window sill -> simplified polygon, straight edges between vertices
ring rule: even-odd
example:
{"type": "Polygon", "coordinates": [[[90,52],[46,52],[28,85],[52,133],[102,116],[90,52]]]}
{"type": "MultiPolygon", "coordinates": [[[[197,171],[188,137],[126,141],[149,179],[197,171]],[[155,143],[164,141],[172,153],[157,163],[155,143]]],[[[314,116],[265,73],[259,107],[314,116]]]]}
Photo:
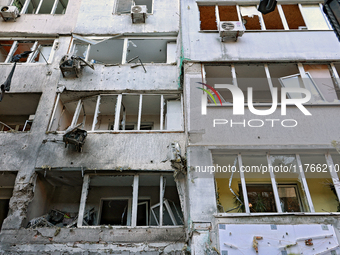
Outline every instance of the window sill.
{"type": "Polygon", "coordinates": [[[313,212],[315,213],[307,212],[298,212],[290,213],[286,212],[288,213],[220,213],[214,214],[212,215],[216,218],[221,218],[240,217],[254,217],[259,216],[257,217],[270,216],[268,217],[277,216],[295,216],[293,215],[300,216],[332,216],[332,215],[336,216],[340,216],[340,212],[319,212],[321,213],[313,212]]]}

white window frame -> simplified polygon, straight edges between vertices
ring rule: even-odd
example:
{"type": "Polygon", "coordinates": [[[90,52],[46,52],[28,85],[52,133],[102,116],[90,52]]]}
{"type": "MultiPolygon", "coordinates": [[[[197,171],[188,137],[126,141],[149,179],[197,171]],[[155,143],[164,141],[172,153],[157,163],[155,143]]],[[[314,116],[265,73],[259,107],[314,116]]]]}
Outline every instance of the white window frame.
{"type": "MultiPolygon", "coordinates": [[[[127,223],[126,227],[133,227],[131,228],[137,227],[137,213],[138,205],[144,202],[138,203],[138,200],[150,200],[150,197],[146,196],[138,197],[139,183],[139,174],[129,175],[134,177],[132,187],[133,187],[132,196],[122,197],[107,197],[101,198],[99,208],[97,220],[97,226],[83,226],[83,220],[85,213],[85,209],[88,192],[90,184],[90,180],[91,174],[85,174],[83,179],[83,183],[79,210],[78,217],[77,226],[78,228],[99,227],[101,211],[102,200],[114,200],[125,199],[123,200],[129,199],[127,214],[128,212],[127,223]]],[[[161,205],[159,209],[160,221],[163,222],[163,206],[164,197],[165,183],[163,175],[161,173],[160,178],[160,199],[161,205]]],[[[151,212],[151,205],[150,203],[147,209],[148,211],[147,218],[151,212]]],[[[163,223],[158,225],[162,228],[163,223]]],[[[147,223],[150,225],[149,217],[147,223]]],[[[121,227],[120,225],[116,227],[121,227]]]]}
{"type": "Polygon", "coordinates": [[[0,64],[6,64],[11,63],[11,61],[20,41],[35,41],[31,49],[31,51],[33,51],[28,57],[26,62],[18,62],[18,64],[29,64],[27,63],[34,64],[51,64],[53,60],[55,52],[56,51],[58,47],[56,46],[59,44],[59,40],[56,38],[39,38],[37,41],[37,38],[14,38],[17,40],[13,40],[13,38],[1,38],[1,41],[9,40],[13,41],[11,48],[4,62],[1,62],[0,64]],[[49,56],[47,60],[42,54],[42,56],[45,61],[40,63],[34,62],[32,62],[36,55],[39,51],[41,47],[40,48],[39,42],[43,41],[46,40],[53,40],[52,48],[49,56]]]}
{"type": "MultiPolygon", "coordinates": [[[[63,0],[54,0],[54,3],[52,8],[50,14],[55,14],[59,1],[60,3],[64,8],[64,10],[62,14],[58,14],[61,15],[65,14],[68,4],[65,6],[63,2],[63,0]]],[[[32,1],[30,0],[25,0],[24,4],[21,11],[20,10],[20,14],[25,14],[28,8],[29,4],[32,1]]],[[[44,0],[39,0],[39,3],[35,10],[34,14],[39,14],[39,12],[44,0]]],[[[14,4],[14,0],[12,0],[10,5],[12,5],[14,4]]]]}
{"type": "MultiPolygon", "coordinates": [[[[298,179],[300,180],[301,188],[304,194],[299,193],[301,204],[304,199],[307,204],[307,208],[301,207],[301,210],[305,210],[307,212],[300,212],[303,213],[315,213],[314,206],[305,175],[305,171],[298,152],[294,154],[296,160],[298,169],[296,171],[299,175],[298,179]]],[[[325,161],[328,167],[328,171],[336,192],[338,200],[340,201],[340,181],[337,172],[337,168],[334,167],[334,164],[330,153],[328,151],[325,153],[321,153],[317,155],[322,155],[325,157],[325,161]]],[[[282,209],[280,204],[280,200],[278,190],[278,185],[284,185],[286,182],[281,182],[277,183],[277,181],[273,172],[270,172],[270,177],[272,185],[275,202],[277,210],[274,214],[282,213],[282,209]]],[[[246,185],[247,183],[243,171],[240,171],[241,185],[243,198],[245,209],[245,213],[250,215],[259,213],[251,213],[250,210],[247,189],[246,185]]],[[[240,153],[236,156],[238,157],[239,169],[243,166],[242,161],[242,156],[252,155],[248,153],[240,153]]],[[[271,165],[272,166],[269,153],[267,153],[267,159],[268,169],[271,169],[271,165]]],[[[287,153],[279,154],[275,153],[274,155],[294,155],[288,152],[287,153]]],[[[292,184],[292,182],[287,182],[287,184],[292,184]]],[[[285,212],[285,214],[290,214],[290,212],[285,212]]],[[[291,214],[296,214],[296,212],[292,212],[291,214]]],[[[226,212],[225,215],[229,215],[226,212]]],[[[296,185],[298,182],[296,180],[296,185]]],[[[300,192],[298,188],[298,192],[300,192]]]]}
{"type": "MultiPolygon", "coordinates": [[[[244,26],[244,28],[246,32],[266,31],[266,30],[271,31],[281,31],[285,30],[286,31],[291,30],[296,31],[296,29],[289,29],[289,27],[282,8],[282,4],[278,3],[277,4],[278,11],[284,28],[283,30],[271,29],[266,29],[265,23],[263,18],[263,14],[259,13],[259,17],[261,25],[261,30],[246,30],[244,26]]],[[[323,12],[322,9],[322,4],[319,2],[313,2],[306,4],[296,3],[298,6],[304,21],[307,28],[307,30],[312,30],[308,28],[306,20],[301,11],[302,7],[306,5],[318,5],[320,6],[320,10],[328,27],[328,29],[320,29],[316,31],[325,31],[332,30],[332,28],[327,18],[323,12]]],[[[243,4],[241,5],[230,2],[230,5],[235,6],[236,6],[237,12],[239,19],[239,21],[242,21],[242,17],[240,9],[240,7],[251,7],[253,6],[257,8],[259,6],[254,3],[253,5],[249,4],[247,5],[243,4]]],[[[200,32],[211,32],[213,31],[218,32],[218,25],[220,21],[218,9],[218,6],[222,6],[224,5],[215,4],[215,14],[217,25],[217,30],[203,30],[199,29],[200,32]]],[[[199,6],[207,6],[206,2],[200,1],[197,2],[199,6]]],[[[225,4],[225,2],[221,2],[221,4],[225,4]]]]}
{"type": "MultiPolygon", "coordinates": [[[[307,103],[303,105],[340,105],[340,99],[336,102],[327,102],[319,87],[315,83],[312,77],[307,70],[307,73],[304,68],[302,63],[298,62],[299,63],[292,63],[297,65],[298,73],[287,76],[280,77],[279,80],[281,84],[281,88],[283,88],[281,79],[292,77],[300,76],[302,78],[304,88],[308,89],[310,91],[308,86],[313,85],[315,89],[319,94],[324,101],[324,102],[313,101],[312,99],[307,103]],[[309,79],[311,84],[307,84],[305,79],[309,79]]],[[[333,79],[334,86],[340,87],[340,80],[339,75],[335,67],[334,63],[320,63],[328,66],[329,68],[330,75],[333,79]]],[[[274,87],[272,83],[269,68],[270,64],[258,64],[263,66],[266,74],[266,78],[267,78],[270,91],[272,92],[274,87]]],[[[233,81],[234,86],[238,87],[237,82],[237,76],[234,64],[229,64],[231,70],[231,74],[233,81]]],[[[216,89],[223,88],[224,84],[209,84],[216,89]]],[[[206,83],[206,74],[205,69],[203,64],[202,69],[202,74],[204,82],[206,83]]],[[[232,104],[228,103],[224,103],[225,100],[221,97],[222,102],[222,106],[232,107],[232,104]]],[[[266,103],[253,103],[254,106],[267,105],[273,105],[266,103]]],[[[207,107],[215,107],[214,103],[207,103],[207,107]]],[[[282,105],[279,101],[277,105],[282,105]]],[[[237,65],[243,65],[241,62],[237,65]]],[[[319,63],[312,63],[317,65],[319,63]]],[[[278,95],[281,99],[281,95],[278,95]]],[[[246,102],[245,105],[249,105],[246,102]]],[[[246,94],[243,95],[246,97],[246,94]]]]}
{"type": "MultiPolygon", "coordinates": [[[[146,94],[126,93],[121,94],[100,94],[93,97],[97,97],[97,101],[91,130],[86,132],[91,133],[105,133],[114,131],[117,132],[157,132],[161,131],[174,132],[182,132],[184,128],[183,123],[183,97],[180,93],[158,94],[146,94]],[[161,96],[160,115],[160,130],[140,130],[141,121],[142,113],[142,105],[143,95],[148,96],[161,96]],[[135,95],[139,96],[138,120],[137,125],[137,130],[119,130],[120,121],[119,120],[121,109],[123,95],[135,95]],[[164,102],[165,104],[164,96],[178,96],[180,95],[182,113],[180,121],[181,128],[178,130],[164,130],[163,121],[164,123],[164,102]],[[97,122],[98,114],[100,111],[100,100],[102,96],[117,96],[115,112],[114,129],[112,130],[96,130],[95,127],[97,122]]],[[[75,126],[77,124],[80,113],[82,109],[83,100],[79,98],[76,109],[73,115],[71,126],[75,126]]],[[[48,129],[51,133],[52,126],[54,121],[56,121],[55,116],[58,103],[60,99],[60,95],[58,92],[50,123],[48,129]]],[[[57,131],[63,133],[65,131],[57,131]]]]}
{"type": "MultiPolygon", "coordinates": [[[[85,59],[87,61],[91,61],[87,58],[89,58],[89,54],[91,49],[91,45],[95,45],[104,41],[116,38],[120,40],[124,40],[124,42],[122,52],[122,62],[117,64],[123,64],[134,65],[134,63],[126,63],[131,59],[127,59],[128,52],[129,40],[164,40],[175,41],[177,44],[177,38],[172,36],[160,37],[131,37],[133,36],[126,37],[121,34],[111,37],[83,37],[76,35],[73,36],[72,44],[70,48],[71,50],[67,53],[74,54],[75,49],[77,44],[80,45],[87,45],[88,47],[86,52],[85,59]]],[[[172,63],[163,62],[161,63],[156,63],[159,64],[168,65],[172,65],[172,63]]],[[[150,62],[143,62],[144,66],[150,64],[150,62]]],[[[109,65],[111,64],[106,64],[109,65]]]]}

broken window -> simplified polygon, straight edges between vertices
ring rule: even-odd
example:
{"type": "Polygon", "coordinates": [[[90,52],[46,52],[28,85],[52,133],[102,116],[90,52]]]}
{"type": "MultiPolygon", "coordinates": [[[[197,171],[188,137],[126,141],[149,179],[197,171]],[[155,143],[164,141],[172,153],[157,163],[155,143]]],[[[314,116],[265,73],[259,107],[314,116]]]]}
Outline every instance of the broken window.
{"type": "Polygon", "coordinates": [[[54,51],[53,46],[56,40],[20,40],[16,41],[0,40],[0,62],[5,63],[10,63],[14,55],[20,54],[26,51],[34,51],[28,55],[28,57],[19,59],[19,62],[24,63],[51,63],[52,61],[54,51]]]}
{"type": "Polygon", "coordinates": [[[124,175],[88,175],[84,177],[84,182],[88,183],[87,187],[85,186],[82,193],[85,194],[84,189],[88,190],[86,197],[86,204],[82,204],[80,208],[81,212],[93,211],[95,220],[88,225],[98,226],[99,225],[124,226],[148,226],[179,225],[183,225],[183,217],[181,209],[175,181],[171,174],[142,174],[138,175],[132,174],[124,175]],[[163,203],[160,209],[160,201],[164,202],[163,203]],[[160,215],[160,210],[164,212],[160,215]]]}
{"type": "MultiPolygon", "coordinates": [[[[25,226],[32,228],[41,227],[76,227],[80,202],[82,187],[82,175],[81,171],[54,171],[44,169],[37,172],[38,174],[35,185],[34,193],[34,197],[28,207],[27,214],[27,220],[25,226]]],[[[93,221],[92,214],[87,218],[83,220],[89,224],[93,221]]]]}
{"type": "Polygon", "coordinates": [[[182,118],[182,100],[180,95],[176,94],[153,95],[143,94],[121,94],[117,95],[113,94],[90,95],[85,95],[79,99],[79,94],[70,92],[66,93],[58,94],[49,130],[60,131],[64,131],[70,126],[75,126],[81,123],[81,128],[90,131],[147,130],[170,130],[178,131],[183,129],[182,118]]]}
{"type": "Polygon", "coordinates": [[[340,158],[338,154],[322,154],[318,153],[302,154],[268,154],[260,152],[234,154],[227,155],[225,154],[217,154],[213,155],[214,166],[222,168],[229,165],[234,168],[234,174],[230,171],[220,171],[215,173],[217,201],[219,212],[229,212],[233,213],[238,212],[256,213],[261,212],[285,212],[289,213],[302,212],[334,212],[338,211],[339,202],[337,193],[340,189],[337,183],[339,182],[336,170],[340,158]],[[333,167],[333,175],[329,170],[333,167]],[[334,162],[333,166],[330,162],[334,162]]]}
{"type": "Polygon", "coordinates": [[[0,177],[1,175],[0,182],[0,230],[4,220],[7,216],[9,208],[9,202],[12,195],[13,190],[17,173],[15,172],[11,172],[7,171],[5,172],[0,172],[0,177]]]}
{"type": "MultiPolygon", "coordinates": [[[[339,81],[337,69],[337,64],[303,64],[299,63],[295,64],[289,63],[283,64],[257,64],[220,66],[204,65],[204,74],[207,84],[213,87],[217,91],[212,93],[214,98],[210,98],[211,95],[208,95],[208,103],[212,105],[220,100],[217,98],[217,94],[224,104],[232,103],[232,93],[223,85],[227,84],[237,86],[242,90],[245,98],[245,102],[248,102],[248,88],[252,88],[252,99],[253,103],[272,103],[272,92],[273,88],[277,88],[278,92],[278,102],[280,102],[282,87],[289,88],[304,88],[309,90],[312,96],[309,104],[339,103],[339,81]]],[[[301,93],[288,93],[288,98],[303,98],[305,95],[301,93]]]]}
{"type": "Polygon", "coordinates": [[[18,93],[7,93],[4,97],[1,103],[0,112],[0,131],[30,131],[31,128],[34,121],[35,115],[37,109],[41,94],[39,93],[24,94],[18,93]]]}
{"type": "Polygon", "coordinates": [[[248,30],[260,30],[262,29],[261,22],[262,16],[260,12],[258,11],[256,6],[240,6],[240,11],[242,18],[243,23],[247,31],[248,30]]]}
{"type": "Polygon", "coordinates": [[[244,26],[246,30],[285,30],[293,29],[324,30],[329,30],[330,28],[323,14],[322,10],[318,4],[311,5],[291,4],[277,4],[277,5],[274,11],[263,15],[257,10],[257,6],[242,6],[244,5],[224,6],[221,5],[217,6],[206,6],[200,5],[198,6],[200,14],[200,31],[209,30],[218,30],[218,25],[216,24],[220,21],[237,21],[242,19],[244,26]]]}
{"type": "Polygon", "coordinates": [[[147,9],[147,13],[152,13],[153,11],[153,0],[117,0],[116,3],[116,7],[115,7],[117,15],[118,14],[130,14],[131,12],[131,7],[134,5],[146,5],[147,9]]]}
{"type": "Polygon", "coordinates": [[[66,9],[68,4],[68,0],[13,0],[11,4],[17,6],[21,14],[65,14],[66,9]]]}
{"type": "Polygon", "coordinates": [[[132,67],[136,67],[135,62],[140,63],[172,63],[176,62],[176,39],[170,39],[115,39],[107,38],[100,40],[98,38],[92,39],[81,38],[77,36],[73,43],[72,54],[83,58],[94,63],[101,64],[116,65],[120,64],[131,63],[132,67]]]}

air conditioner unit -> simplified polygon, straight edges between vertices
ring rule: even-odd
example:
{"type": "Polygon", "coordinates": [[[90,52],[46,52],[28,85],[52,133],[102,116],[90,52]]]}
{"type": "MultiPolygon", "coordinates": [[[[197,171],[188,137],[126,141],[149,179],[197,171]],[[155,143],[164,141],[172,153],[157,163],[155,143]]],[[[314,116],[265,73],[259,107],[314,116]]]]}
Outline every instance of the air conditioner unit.
{"type": "Polygon", "coordinates": [[[241,21],[224,21],[219,23],[219,32],[221,39],[222,42],[227,40],[230,41],[230,40],[237,41],[237,38],[243,35],[244,33],[244,29],[243,25],[241,21]]]}
{"type": "Polygon", "coordinates": [[[147,6],[145,5],[135,5],[131,7],[131,13],[132,23],[145,23],[146,16],[147,10],[147,6]]]}
{"type": "Polygon", "coordinates": [[[15,6],[2,6],[0,9],[0,14],[5,21],[7,21],[9,19],[15,19],[20,16],[18,8],[15,6]]]}

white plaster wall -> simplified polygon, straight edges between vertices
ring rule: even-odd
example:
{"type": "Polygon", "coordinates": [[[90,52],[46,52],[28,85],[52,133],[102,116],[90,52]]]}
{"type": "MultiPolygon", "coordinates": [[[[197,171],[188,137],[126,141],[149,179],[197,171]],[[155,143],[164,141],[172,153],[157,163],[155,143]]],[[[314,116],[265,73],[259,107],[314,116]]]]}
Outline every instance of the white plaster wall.
{"type": "Polygon", "coordinates": [[[177,0],[168,1],[164,0],[160,0],[154,1],[153,8],[153,14],[147,14],[146,24],[132,24],[131,18],[131,14],[123,14],[119,15],[114,13],[115,0],[100,1],[88,0],[82,0],[76,27],[74,31],[75,33],[84,34],[103,34],[130,33],[138,33],[173,32],[177,33],[179,29],[179,1],[177,0]]]}

